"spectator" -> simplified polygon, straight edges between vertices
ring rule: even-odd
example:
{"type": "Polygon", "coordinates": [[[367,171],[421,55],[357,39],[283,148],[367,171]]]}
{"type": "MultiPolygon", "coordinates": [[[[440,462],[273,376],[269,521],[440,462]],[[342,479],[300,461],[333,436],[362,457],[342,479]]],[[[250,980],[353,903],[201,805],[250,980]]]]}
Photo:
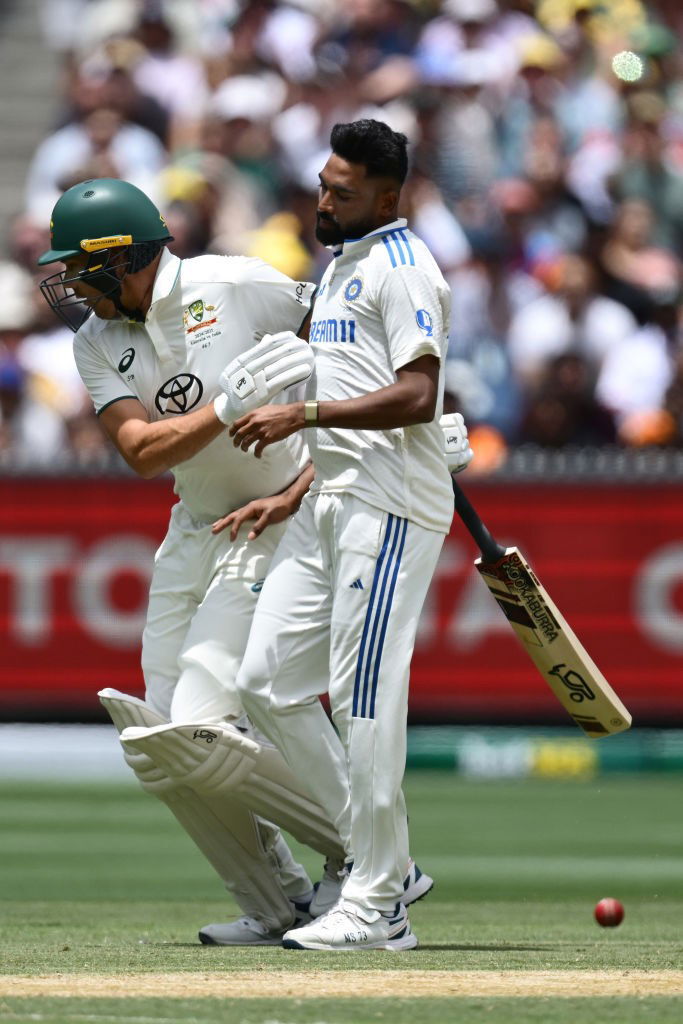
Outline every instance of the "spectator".
{"type": "Polygon", "coordinates": [[[647,319],[651,306],[651,294],[675,288],[681,265],[672,252],[654,243],[655,231],[655,217],[651,206],[645,199],[631,199],[624,201],[618,206],[614,220],[599,257],[606,293],[629,308],[641,322],[647,319]]]}
{"type": "Polygon", "coordinates": [[[668,394],[674,382],[674,361],[681,348],[679,319],[680,291],[672,289],[667,296],[666,292],[653,299],[647,321],[606,355],[596,385],[596,394],[599,400],[614,413],[621,437],[627,444],[641,444],[651,436],[653,422],[658,422],[668,394]]]}
{"type": "Polygon", "coordinates": [[[82,122],[74,122],[56,131],[39,146],[28,170],[26,190],[26,209],[36,218],[50,211],[62,192],[76,182],[91,177],[119,177],[130,181],[146,191],[153,190],[154,180],[166,162],[167,156],[157,137],[144,128],[122,120],[121,115],[113,108],[99,107],[91,112],[82,122]]]}
{"type": "Polygon", "coordinates": [[[612,179],[611,186],[615,201],[631,198],[644,199],[655,213],[654,238],[661,245],[679,253],[683,247],[683,174],[675,162],[672,153],[667,151],[667,143],[662,131],[667,106],[662,95],[651,92],[639,92],[630,99],[630,118],[624,137],[624,162],[612,179]]]}
{"type": "Polygon", "coordinates": [[[614,443],[616,439],[616,426],[611,412],[601,405],[595,398],[592,368],[584,357],[574,353],[566,353],[555,357],[548,362],[532,394],[520,427],[519,441],[557,449],[569,445],[601,445],[614,443]]]}
{"type": "Polygon", "coordinates": [[[0,455],[19,463],[51,464],[66,450],[66,435],[62,419],[57,413],[32,397],[29,378],[18,362],[8,356],[0,357],[0,455]]]}
{"type": "Polygon", "coordinates": [[[201,115],[208,100],[208,87],[202,63],[196,55],[178,51],[171,24],[164,15],[162,6],[154,4],[143,7],[136,27],[135,36],[144,49],[132,70],[132,79],[140,91],[146,96],[154,98],[168,114],[170,122],[166,143],[171,152],[198,143],[201,115]]]}
{"type": "Polygon", "coordinates": [[[620,360],[620,346],[636,328],[635,319],[626,308],[613,300],[597,293],[595,274],[589,262],[583,257],[566,255],[557,264],[557,289],[541,296],[519,310],[512,320],[508,335],[508,347],[514,373],[523,386],[534,386],[541,380],[550,361],[561,354],[570,353],[582,356],[594,372],[598,372],[608,353],[614,351],[620,360]]]}

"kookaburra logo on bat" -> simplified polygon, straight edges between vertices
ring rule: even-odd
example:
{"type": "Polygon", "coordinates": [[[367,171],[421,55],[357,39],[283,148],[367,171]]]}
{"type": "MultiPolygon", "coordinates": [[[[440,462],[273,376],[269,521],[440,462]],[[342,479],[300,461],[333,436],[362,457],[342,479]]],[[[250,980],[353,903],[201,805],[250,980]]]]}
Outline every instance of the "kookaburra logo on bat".
{"type": "Polygon", "coordinates": [[[571,700],[577,703],[582,703],[584,699],[591,700],[595,700],[595,695],[586,681],[579,673],[563,664],[556,664],[549,672],[549,674],[558,677],[570,692],[568,693],[571,700]]]}

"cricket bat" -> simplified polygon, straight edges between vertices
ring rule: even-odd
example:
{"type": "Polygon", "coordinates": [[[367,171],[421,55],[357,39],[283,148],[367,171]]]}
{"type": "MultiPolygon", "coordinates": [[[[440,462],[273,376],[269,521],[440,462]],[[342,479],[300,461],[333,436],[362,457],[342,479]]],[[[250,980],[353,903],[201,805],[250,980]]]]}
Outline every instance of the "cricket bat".
{"type": "Polygon", "coordinates": [[[591,738],[598,738],[624,731],[631,726],[631,715],[593,661],[539,580],[523,554],[517,547],[503,548],[496,542],[459,486],[453,478],[454,503],[456,511],[481,551],[481,556],[474,561],[477,570],[531,659],[559,701],[578,726],[591,738]]]}

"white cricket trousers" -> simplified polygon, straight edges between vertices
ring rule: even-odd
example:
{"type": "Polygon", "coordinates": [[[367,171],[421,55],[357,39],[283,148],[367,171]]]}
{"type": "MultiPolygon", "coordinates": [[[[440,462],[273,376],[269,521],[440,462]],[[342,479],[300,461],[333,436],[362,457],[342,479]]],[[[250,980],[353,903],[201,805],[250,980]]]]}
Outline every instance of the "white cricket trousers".
{"type": "Polygon", "coordinates": [[[172,722],[208,722],[241,717],[243,713],[235,682],[247,642],[252,618],[264,577],[285,528],[284,524],[271,525],[255,540],[247,541],[249,523],[243,526],[235,542],[231,542],[229,528],[214,536],[209,525],[192,518],[181,501],[172,508],[168,531],[156,554],[142,647],[142,666],[145,679],[147,705],[172,722]]]}
{"type": "Polygon", "coordinates": [[[306,496],[281,541],[261,591],[237,685],[245,708],[254,723],[279,747],[290,766],[333,817],[354,865],[343,895],[369,908],[391,912],[403,894],[403,880],[409,855],[406,809],[401,787],[405,766],[409,671],[419,616],[445,536],[376,508],[351,495],[321,493],[306,496]],[[336,734],[318,698],[327,690],[336,734]]]}

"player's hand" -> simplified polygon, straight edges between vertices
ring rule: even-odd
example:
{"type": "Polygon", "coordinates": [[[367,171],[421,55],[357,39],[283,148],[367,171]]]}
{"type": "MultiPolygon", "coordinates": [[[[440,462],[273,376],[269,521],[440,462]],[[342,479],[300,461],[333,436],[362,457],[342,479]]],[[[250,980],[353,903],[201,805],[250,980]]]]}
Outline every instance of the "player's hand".
{"type": "Polygon", "coordinates": [[[458,413],[444,414],[439,420],[444,436],[444,451],[449,472],[456,473],[466,468],[472,460],[474,454],[469,444],[468,433],[462,414],[458,413]]]}
{"type": "Polygon", "coordinates": [[[214,409],[221,422],[229,425],[246,413],[268,403],[283,390],[307,380],[312,372],[314,357],[308,344],[288,330],[274,335],[266,335],[257,345],[234,359],[220,375],[219,384],[222,393],[214,400],[214,409]]]}
{"type": "Polygon", "coordinates": [[[244,506],[219,519],[212,524],[211,531],[215,536],[229,527],[231,542],[236,540],[240,529],[244,523],[255,520],[248,533],[247,540],[255,540],[269,525],[284,522],[295,510],[292,500],[284,493],[253,500],[244,506]]]}
{"type": "Polygon", "coordinates": [[[229,429],[229,433],[233,440],[233,444],[246,452],[251,446],[255,445],[253,453],[259,459],[265,447],[287,437],[305,426],[303,401],[284,405],[269,405],[258,408],[235,421],[229,429]]]}

